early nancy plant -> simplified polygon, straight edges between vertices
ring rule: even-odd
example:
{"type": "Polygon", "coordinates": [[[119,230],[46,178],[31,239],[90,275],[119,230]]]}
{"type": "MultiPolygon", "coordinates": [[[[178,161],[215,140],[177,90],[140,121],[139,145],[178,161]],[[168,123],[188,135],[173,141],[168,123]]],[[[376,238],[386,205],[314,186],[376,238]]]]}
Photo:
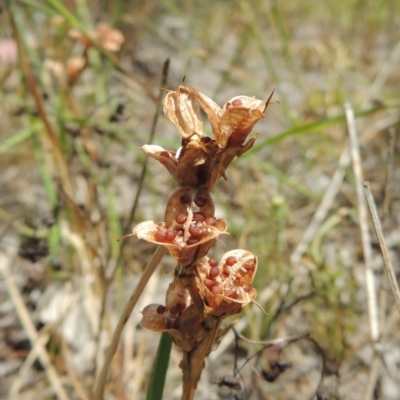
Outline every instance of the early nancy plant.
{"type": "MultiPolygon", "coordinates": [[[[182,399],[192,400],[207,357],[214,345],[227,331],[220,326],[225,318],[240,313],[247,304],[255,300],[256,292],[252,285],[258,262],[257,256],[247,250],[238,249],[227,252],[220,261],[206,256],[220,234],[227,233],[227,221],[215,217],[215,209],[211,193],[220,177],[226,179],[225,171],[235,157],[239,157],[252,147],[258,135],[253,136],[246,142],[247,137],[258,120],[262,119],[273,94],[266,101],[244,96],[234,97],[221,108],[212,100],[195,89],[180,86],[177,90],[168,92],[164,104],[164,112],[182,136],[182,145],[178,150],[168,151],[157,145],[146,145],[142,147],[147,155],[159,161],[171,174],[179,187],[166,202],[165,218],[163,222],[146,221],[137,225],[130,236],[135,235],[139,238],[159,245],[159,249],[165,248],[177,262],[172,281],[167,289],[165,305],[151,304],[144,308],[142,322],[145,328],[170,334],[175,345],[181,349],[183,356],[180,364],[183,374],[183,388],[182,399]],[[200,107],[204,110],[211,124],[214,138],[204,135],[200,113],[200,107]]],[[[121,321],[125,320],[141,290],[137,290],[131,298],[131,306],[126,308],[121,321]]],[[[155,254],[158,263],[163,253],[159,250],[155,254]]],[[[107,372],[103,370],[100,379],[100,385],[107,372]]],[[[145,281],[143,276],[138,286],[145,281]]],[[[122,321],[116,329],[122,328],[122,321]]],[[[114,351],[112,343],[110,353],[114,351]]]]}

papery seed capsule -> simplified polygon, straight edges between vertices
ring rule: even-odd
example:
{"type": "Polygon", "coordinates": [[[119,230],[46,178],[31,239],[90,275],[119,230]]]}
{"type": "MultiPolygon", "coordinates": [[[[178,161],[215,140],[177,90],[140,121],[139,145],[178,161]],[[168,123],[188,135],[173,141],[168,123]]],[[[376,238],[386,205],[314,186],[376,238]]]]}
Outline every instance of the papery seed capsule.
{"type": "Polygon", "coordinates": [[[161,305],[160,304],[157,308],[156,312],[158,313],[156,314],[163,314],[165,312],[166,308],[165,306],[161,305]]]}
{"type": "Polygon", "coordinates": [[[210,258],[208,261],[208,265],[209,263],[210,267],[214,267],[218,266],[218,263],[216,259],[210,258]]]}
{"type": "Polygon", "coordinates": [[[214,217],[210,217],[206,218],[204,222],[207,224],[205,225],[214,226],[215,226],[216,220],[216,218],[214,217]]]}
{"type": "Polygon", "coordinates": [[[209,290],[213,293],[212,294],[216,295],[219,294],[223,294],[223,289],[219,286],[214,286],[209,290]]]}
{"type": "Polygon", "coordinates": [[[212,267],[209,272],[209,277],[213,279],[214,278],[216,278],[219,274],[220,272],[218,267],[216,266],[214,267],[212,267]]]}
{"type": "Polygon", "coordinates": [[[236,257],[232,256],[231,256],[227,258],[225,262],[227,264],[225,265],[232,266],[235,264],[236,264],[237,260],[236,257]]]}
{"type": "Polygon", "coordinates": [[[199,242],[199,238],[197,237],[190,236],[187,240],[186,243],[187,245],[191,245],[195,244],[199,242]]]}
{"type": "Polygon", "coordinates": [[[182,225],[186,222],[187,218],[186,214],[180,213],[175,217],[175,220],[178,224],[182,225]]]}
{"type": "Polygon", "coordinates": [[[207,198],[202,196],[198,196],[194,201],[194,202],[199,208],[204,207],[207,202],[207,198]]]}
{"type": "Polygon", "coordinates": [[[203,233],[201,228],[195,224],[191,224],[189,228],[189,232],[191,236],[199,238],[202,234],[203,233]]]}
{"type": "Polygon", "coordinates": [[[154,235],[154,239],[158,242],[165,242],[167,240],[167,236],[166,232],[160,229],[157,229],[154,235]]]}
{"type": "Polygon", "coordinates": [[[184,194],[180,196],[180,202],[183,204],[188,204],[190,201],[190,196],[188,194],[184,194]]]}
{"type": "Polygon", "coordinates": [[[205,221],[206,217],[204,213],[200,212],[194,212],[193,215],[193,220],[196,221],[205,221]]]}
{"type": "Polygon", "coordinates": [[[166,241],[171,242],[176,238],[177,234],[177,232],[171,229],[168,229],[166,233],[166,241]]]}
{"type": "Polygon", "coordinates": [[[203,281],[204,285],[208,288],[210,289],[215,286],[219,284],[217,281],[210,279],[205,278],[203,281]]]}

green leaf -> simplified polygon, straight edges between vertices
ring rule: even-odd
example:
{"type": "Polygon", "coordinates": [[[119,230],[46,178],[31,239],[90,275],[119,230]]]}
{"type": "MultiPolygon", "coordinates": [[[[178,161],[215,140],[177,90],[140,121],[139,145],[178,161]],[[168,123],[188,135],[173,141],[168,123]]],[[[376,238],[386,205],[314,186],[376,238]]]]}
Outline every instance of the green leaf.
{"type": "Polygon", "coordinates": [[[147,392],[146,400],[162,400],[162,398],[165,382],[169,361],[172,344],[171,338],[169,334],[164,331],[161,336],[153,369],[149,385],[147,392]]]}

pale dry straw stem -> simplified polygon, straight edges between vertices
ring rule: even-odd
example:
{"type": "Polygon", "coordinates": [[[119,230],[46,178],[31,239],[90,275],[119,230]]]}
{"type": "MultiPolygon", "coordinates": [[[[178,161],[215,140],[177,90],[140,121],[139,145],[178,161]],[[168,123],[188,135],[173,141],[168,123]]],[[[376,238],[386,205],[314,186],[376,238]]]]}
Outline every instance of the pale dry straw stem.
{"type": "Polygon", "coordinates": [[[150,278],[162,259],[166,252],[166,248],[163,246],[159,246],[154,253],[152,258],[143,272],[137,285],[123,311],[113,335],[107,355],[102,368],[96,382],[93,400],[102,400],[105,386],[107,379],[107,373],[113,357],[117,349],[120,337],[127,321],[139,299],[150,278]]]}
{"type": "Polygon", "coordinates": [[[372,253],[371,240],[368,225],[368,213],[363,192],[363,188],[362,184],[363,180],[361,159],[356,126],[353,108],[349,102],[346,102],[344,106],[350,142],[351,156],[355,181],[357,200],[357,205],[362,245],[365,270],[366,287],[368,299],[368,307],[371,333],[371,337],[374,342],[378,341],[380,335],[377,298],[375,277],[371,263],[372,259],[372,253]]]}
{"type": "Polygon", "coordinates": [[[346,147],[341,156],[338,163],[338,166],[331,180],[322,200],[313,216],[311,221],[306,230],[303,237],[292,254],[290,259],[292,266],[298,266],[302,257],[318,231],[319,227],[326,217],[339,191],[345,175],[345,171],[350,162],[350,155],[349,148],[346,147]]]}
{"type": "Polygon", "coordinates": [[[64,388],[61,383],[60,378],[56,370],[52,364],[49,355],[44,347],[31,319],[28,311],[24,303],[21,295],[11,275],[6,256],[2,253],[0,253],[0,271],[4,278],[8,292],[13,303],[22,325],[24,328],[33,347],[37,346],[36,349],[38,356],[57,398],[61,400],[70,400],[64,388]]]}
{"type": "Polygon", "coordinates": [[[19,393],[24,382],[24,378],[29,375],[29,371],[38,357],[38,353],[37,349],[40,347],[45,348],[46,345],[49,339],[49,335],[42,332],[38,335],[38,339],[35,343],[22,365],[19,369],[17,376],[14,378],[9,391],[9,395],[10,399],[16,400],[20,397],[19,393]]]}
{"type": "Polygon", "coordinates": [[[368,182],[364,182],[364,188],[368,204],[372,218],[373,223],[379,243],[381,249],[382,255],[384,262],[393,294],[395,298],[396,304],[400,314],[400,292],[395,273],[391,262],[383,233],[381,224],[376,207],[368,182]]]}

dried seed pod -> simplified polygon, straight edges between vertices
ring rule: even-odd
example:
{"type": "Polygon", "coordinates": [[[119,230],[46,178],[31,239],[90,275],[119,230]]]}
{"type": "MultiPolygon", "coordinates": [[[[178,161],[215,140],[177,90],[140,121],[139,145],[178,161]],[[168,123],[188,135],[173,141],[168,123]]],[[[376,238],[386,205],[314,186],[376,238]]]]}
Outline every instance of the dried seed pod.
{"type": "Polygon", "coordinates": [[[166,233],[167,231],[165,223],[155,223],[152,221],[146,221],[139,224],[134,228],[131,235],[127,235],[127,237],[136,235],[139,239],[143,239],[149,242],[165,246],[173,258],[174,258],[183,266],[188,266],[192,264],[198,259],[205,256],[217,237],[221,234],[226,233],[227,224],[225,220],[220,219],[216,221],[215,226],[205,226],[201,236],[201,238],[193,238],[187,243],[188,238],[185,238],[185,235],[179,236],[179,230],[173,242],[168,242],[166,233]],[[160,241],[158,235],[160,231],[165,232],[165,236],[162,237],[162,241],[160,241]]]}
{"type": "Polygon", "coordinates": [[[210,308],[212,314],[219,316],[226,316],[235,314],[240,312],[244,306],[255,299],[256,291],[251,285],[257,268],[257,256],[246,250],[234,250],[225,254],[218,266],[214,266],[214,262],[210,259],[204,258],[196,262],[196,266],[201,280],[204,286],[204,296],[207,304],[210,308]],[[211,284],[214,279],[217,279],[217,284],[211,284]],[[212,265],[210,267],[210,260],[212,265]]]}

